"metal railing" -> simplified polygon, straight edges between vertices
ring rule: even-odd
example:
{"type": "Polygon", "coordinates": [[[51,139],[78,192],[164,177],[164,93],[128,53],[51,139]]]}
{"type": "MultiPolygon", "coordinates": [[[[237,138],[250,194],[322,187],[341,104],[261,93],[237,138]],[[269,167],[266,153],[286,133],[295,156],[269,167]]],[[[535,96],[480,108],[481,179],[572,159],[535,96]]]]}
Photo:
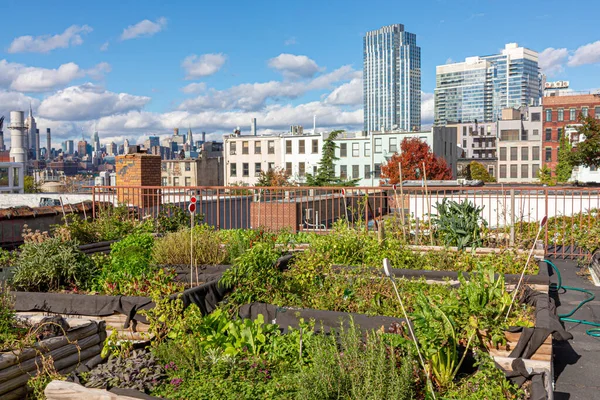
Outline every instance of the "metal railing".
{"type": "Polygon", "coordinates": [[[487,222],[486,243],[491,246],[531,246],[538,223],[546,215],[549,219],[544,235],[544,242],[547,254],[557,256],[580,256],[586,253],[575,238],[595,229],[596,233],[600,232],[600,214],[594,210],[600,209],[600,191],[595,188],[524,186],[442,187],[354,187],[350,188],[332,187],[199,187],[129,186],[101,187],[91,187],[95,213],[102,206],[124,204],[130,207],[132,217],[139,218],[157,217],[164,204],[185,208],[193,196],[197,199],[197,211],[203,215],[204,222],[219,229],[255,228],[260,227],[275,230],[285,229],[295,232],[327,232],[340,220],[364,229],[375,229],[382,223],[405,236],[409,241],[421,244],[435,244],[431,230],[430,215],[436,214],[436,204],[445,198],[459,202],[466,200],[477,206],[483,206],[482,218],[487,222]]]}

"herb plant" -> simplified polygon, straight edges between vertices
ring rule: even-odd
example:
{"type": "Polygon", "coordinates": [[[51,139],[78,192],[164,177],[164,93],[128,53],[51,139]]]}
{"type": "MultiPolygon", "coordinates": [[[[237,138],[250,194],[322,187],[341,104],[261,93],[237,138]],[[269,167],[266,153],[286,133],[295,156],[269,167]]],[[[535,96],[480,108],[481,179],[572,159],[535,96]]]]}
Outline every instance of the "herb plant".
{"type": "Polygon", "coordinates": [[[461,203],[444,198],[442,201],[437,203],[436,207],[438,215],[433,218],[436,233],[443,241],[446,246],[455,246],[461,249],[468,247],[474,248],[482,245],[482,227],[488,226],[484,219],[483,221],[482,215],[483,207],[474,206],[470,201],[465,200],[461,203]]]}

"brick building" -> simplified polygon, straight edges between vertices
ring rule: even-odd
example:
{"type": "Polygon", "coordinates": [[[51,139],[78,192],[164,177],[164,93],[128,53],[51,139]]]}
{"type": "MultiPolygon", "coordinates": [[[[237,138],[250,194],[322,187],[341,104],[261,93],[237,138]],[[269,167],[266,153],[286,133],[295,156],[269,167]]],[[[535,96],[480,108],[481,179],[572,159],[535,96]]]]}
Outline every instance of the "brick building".
{"type": "Polygon", "coordinates": [[[549,167],[553,172],[556,167],[558,159],[558,151],[560,139],[569,125],[578,124],[580,116],[586,117],[587,115],[600,119],[600,94],[587,94],[571,95],[567,94],[563,95],[547,96],[543,98],[543,148],[542,155],[543,165],[549,167]]]}
{"type": "Polygon", "coordinates": [[[154,155],[143,153],[134,153],[132,154],[127,154],[116,157],[116,173],[117,197],[119,204],[125,204],[131,206],[136,206],[142,209],[156,208],[160,206],[161,200],[160,188],[161,184],[161,157],[158,155],[154,155]],[[154,187],[141,189],[140,186],[148,187],[154,187]]]}

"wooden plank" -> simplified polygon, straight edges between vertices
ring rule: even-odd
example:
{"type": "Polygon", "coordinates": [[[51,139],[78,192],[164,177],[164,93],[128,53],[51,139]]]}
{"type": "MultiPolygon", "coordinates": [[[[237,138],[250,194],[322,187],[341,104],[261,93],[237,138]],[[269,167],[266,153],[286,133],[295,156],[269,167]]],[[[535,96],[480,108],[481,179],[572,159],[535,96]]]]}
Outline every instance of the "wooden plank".
{"type": "Polygon", "coordinates": [[[0,354],[0,370],[10,367],[18,363],[32,358],[42,353],[42,354],[57,349],[66,345],[71,342],[96,334],[98,331],[98,324],[92,324],[90,325],[75,331],[70,332],[65,336],[63,336],[46,339],[35,344],[33,348],[28,348],[0,354]]]}
{"type": "Polygon", "coordinates": [[[120,396],[105,390],[85,388],[85,387],[72,382],[58,381],[52,381],[47,386],[44,392],[47,400],[79,400],[83,399],[90,400],[137,400],[132,397],[126,396],[120,396]]]}

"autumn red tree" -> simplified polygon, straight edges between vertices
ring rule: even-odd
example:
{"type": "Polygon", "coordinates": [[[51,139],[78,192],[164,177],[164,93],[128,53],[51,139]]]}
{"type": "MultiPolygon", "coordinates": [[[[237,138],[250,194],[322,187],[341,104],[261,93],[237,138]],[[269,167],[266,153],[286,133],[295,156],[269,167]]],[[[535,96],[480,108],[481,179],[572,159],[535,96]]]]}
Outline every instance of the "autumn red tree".
{"type": "MultiPolygon", "coordinates": [[[[399,172],[398,168],[400,163],[402,167],[402,176],[403,180],[415,180],[423,178],[423,163],[425,163],[426,176],[428,180],[447,180],[452,179],[452,171],[444,159],[435,155],[426,143],[417,138],[405,138],[401,144],[401,154],[395,153],[388,162],[381,167],[381,177],[387,179],[387,183],[395,184],[399,182],[399,172]]],[[[381,183],[386,183],[383,179],[381,183]]]]}

